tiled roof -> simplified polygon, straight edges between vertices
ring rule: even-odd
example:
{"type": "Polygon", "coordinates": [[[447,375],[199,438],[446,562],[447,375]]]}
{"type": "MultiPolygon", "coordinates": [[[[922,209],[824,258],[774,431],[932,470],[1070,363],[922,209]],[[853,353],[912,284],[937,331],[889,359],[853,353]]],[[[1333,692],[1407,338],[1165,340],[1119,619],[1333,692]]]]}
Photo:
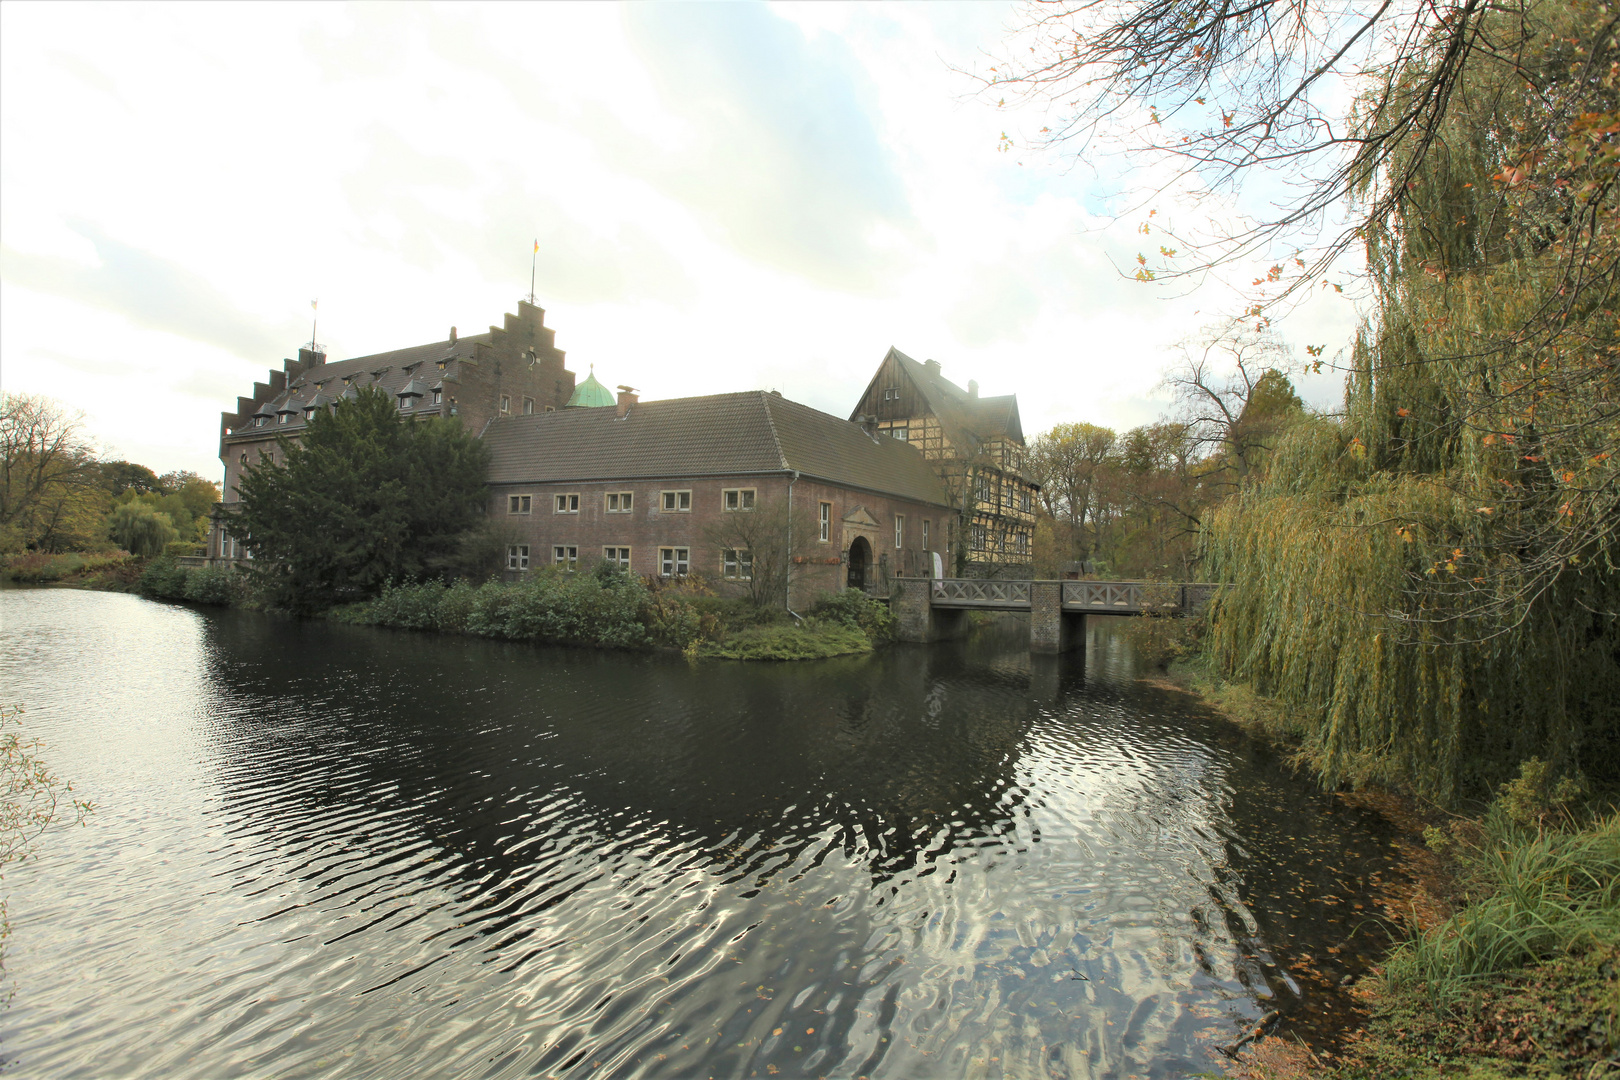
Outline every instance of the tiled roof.
{"type": "Polygon", "coordinates": [[[567,409],[552,413],[496,419],[483,435],[491,451],[491,483],[526,483],[703,477],[797,471],[808,477],[946,506],[947,494],[920,451],[895,439],[867,434],[860,426],[770,393],[755,391],[636,403],[621,420],[613,407],[567,409]]]}

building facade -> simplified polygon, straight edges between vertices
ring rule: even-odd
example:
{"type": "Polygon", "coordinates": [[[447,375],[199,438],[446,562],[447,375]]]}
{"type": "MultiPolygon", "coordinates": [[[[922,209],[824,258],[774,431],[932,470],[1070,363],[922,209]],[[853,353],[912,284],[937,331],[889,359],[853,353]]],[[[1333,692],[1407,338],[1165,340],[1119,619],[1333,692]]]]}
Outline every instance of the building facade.
{"type": "MultiPolygon", "coordinates": [[[[236,412],[221,413],[220,456],[223,467],[222,507],[227,513],[237,498],[237,482],[243,471],[277,458],[277,437],[297,439],[314,413],[362,389],[379,388],[397,401],[401,417],[453,417],[476,433],[498,417],[544,414],[564,406],[575,392],[575,375],[564,367],[565,354],[555,346],[555,331],[545,326],[543,309],[520,300],[517,315],[507,314],[503,325],[478,335],[459,337],[454,327],[443,341],[329,363],[322,347],[313,342],[255,386],[252,397],[238,397],[236,412]]],[[[216,518],[208,549],[211,556],[234,559],[243,552],[216,518]]]]}
{"type": "Polygon", "coordinates": [[[546,564],[578,569],[605,559],[646,577],[673,579],[698,573],[724,590],[747,588],[755,554],[742,539],[752,529],[779,529],[768,545],[789,555],[792,568],[784,598],[790,607],[809,605],[819,593],[851,586],[882,589],[890,575],[928,575],[936,553],[948,565],[948,522],[954,517],[945,488],[918,449],[772,393],[749,392],[643,402],[625,390],[611,407],[577,407],[549,414],[497,419],[483,435],[491,450],[491,516],[508,531],[508,574],[514,576],[546,564]]]}
{"type": "Polygon", "coordinates": [[[947,539],[958,559],[953,571],[990,575],[1027,572],[1032,559],[1037,485],[1024,472],[1025,444],[1015,395],[981,398],[974,380],[964,390],[944,378],[938,361],[920,363],[891,347],[852,413],[850,420],[866,424],[892,438],[917,448],[933,467],[960,516],[947,539]]]}

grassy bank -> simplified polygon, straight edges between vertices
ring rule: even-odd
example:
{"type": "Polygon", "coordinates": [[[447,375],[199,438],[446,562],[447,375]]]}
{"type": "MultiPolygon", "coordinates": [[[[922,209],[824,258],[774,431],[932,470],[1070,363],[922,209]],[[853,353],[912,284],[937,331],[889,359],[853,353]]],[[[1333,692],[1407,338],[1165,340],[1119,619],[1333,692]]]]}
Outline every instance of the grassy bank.
{"type": "MultiPolygon", "coordinates": [[[[825,594],[803,618],[780,609],[756,607],[744,599],[716,595],[701,579],[692,578],[673,586],[621,572],[604,564],[591,572],[569,573],[544,567],[515,582],[432,582],[389,586],[373,599],[328,608],[325,617],[351,624],[577,646],[631,649],[676,647],[692,658],[744,660],[806,660],[867,653],[892,639],[893,621],[886,605],[855,590],[825,594]]],[[[266,607],[251,574],[226,567],[185,567],[169,557],[142,559],[123,555],[16,556],[7,561],[0,574],[19,583],[53,583],[136,593],[155,599],[255,609],[266,607]]]]}
{"type": "MultiPolygon", "coordinates": [[[[1620,1078],[1620,815],[1613,813],[1613,792],[1591,792],[1579,778],[1561,776],[1534,758],[1484,806],[1465,813],[1443,811],[1389,785],[1377,762],[1369,758],[1337,771],[1345,799],[1379,809],[1398,829],[1410,881],[1385,903],[1392,946],[1377,976],[1351,990],[1365,1012],[1365,1024],[1340,1046],[1311,1045],[1288,1028],[1241,1049],[1231,1072],[1255,1080],[1360,1080],[1535,1077],[1620,1078]]],[[[1205,629],[1195,620],[1142,619],[1124,628],[1144,674],[1188,689],[1249,733],[1283,750],[1295,767],[1320,780],[1326,773],[1315,725],[1278,701],[1214,675],[1200,651],[1205,629]]]]}
{"type": "Polygon", "coordinates": [[[590,573],[566,573],[547,567],[514,582],[413,584],[389,587],[373,600],[333,608],[328,617],[349,623],[527,641],[615,648],[675,647],[693,658],[753,660],[801,660],[865,653],[891,637],[892,621],[885,605],[854,591],[825,595],[802,620],[778,609],[758,608],[741,599],[716,596],[698,579],[670,587],[603,566],[590,573]]]}

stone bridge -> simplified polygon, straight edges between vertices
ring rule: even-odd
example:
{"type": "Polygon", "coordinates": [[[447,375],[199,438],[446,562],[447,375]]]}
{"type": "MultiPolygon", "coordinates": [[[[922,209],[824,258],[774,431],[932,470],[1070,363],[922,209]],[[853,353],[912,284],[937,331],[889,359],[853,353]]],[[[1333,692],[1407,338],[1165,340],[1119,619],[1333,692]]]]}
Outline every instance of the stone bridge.
{"type": "Polygon", "coordinates": [[[966,613],[973,610],[1029,612],[1030,616],[1030,649],[1037,653],[1059,653],[1083,646],[1086,615],[1185,615],[1201,609],[1221,586],[1215,584],[1111,581],[958,579],[897,578],[891,584],[891,607],[896,617],[896,634],[902,641],[929,642],[959,637],[967,629],[966,613]]]}

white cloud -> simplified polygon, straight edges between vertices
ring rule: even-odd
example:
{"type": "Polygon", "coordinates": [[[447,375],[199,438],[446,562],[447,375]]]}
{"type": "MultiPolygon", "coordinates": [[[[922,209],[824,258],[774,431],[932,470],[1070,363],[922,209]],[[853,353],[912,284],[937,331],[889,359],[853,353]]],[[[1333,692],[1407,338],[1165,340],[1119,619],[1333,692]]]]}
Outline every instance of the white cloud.
{"type": "MultiPolygon", "coordinates": [[[[572,367],[659,397],[768,386],[836,414],[846,414],[888,346],[942,361],[949,377],[1020,397],[1027,434],[1071,418],[1125,427],[1155,418],[1154,387],[1171,348],[1232,299],[1217,285],[1177,298],[1122,277],[1144,238],[1098,215],[1118,180],[1059,161],[996,153],[996,138],[1013,118],[967,96],[972,88],[951,69],[997,47],[1015,19],[1010,5],[462,5],[6,5],[0,6],[0,273],[7,315],[0,327],[3,386],[50,394],[83,409],[104,440],[159,470],[216,468],[218,415],[308,337],[309,299],[320,297],[320,336],[335,357],[379,351],[497,324],[528,289],[530,241],[542,242],[535,289],[572,367]]],[[[1354,324],[1347,302],[1317,297],[1288,328],[1298,344],[1342,344],[1354,324]]],[[[1306,387],[1321,401],[1338,397],[1333,379],[1306,387]]]]}

